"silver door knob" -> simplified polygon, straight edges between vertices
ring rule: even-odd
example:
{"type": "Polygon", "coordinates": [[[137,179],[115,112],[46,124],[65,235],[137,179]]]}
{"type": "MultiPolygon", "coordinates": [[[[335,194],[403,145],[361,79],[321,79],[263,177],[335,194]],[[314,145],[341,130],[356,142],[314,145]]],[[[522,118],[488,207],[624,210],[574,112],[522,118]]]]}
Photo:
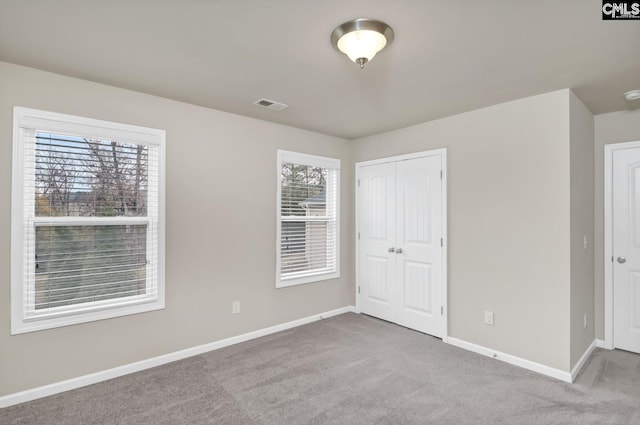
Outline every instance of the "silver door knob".
{"type": "Polygon", "coordinates": [[[621,256],[617,258],[617,262],[621,264],[622,264],[626,262],[626,258],[621,256]]]}
{"type": "Polygon", "coordinates": [[[388,252],[390,253],[394,253],[395,251],[394,247],[390,247],[389,249],[388,247],[388,252]]]}
{"type": "Polygon", "coordinates": [[[396,251],[397,254],[402,254],[403,252],[402,248],[398,248],[396,251]]]}

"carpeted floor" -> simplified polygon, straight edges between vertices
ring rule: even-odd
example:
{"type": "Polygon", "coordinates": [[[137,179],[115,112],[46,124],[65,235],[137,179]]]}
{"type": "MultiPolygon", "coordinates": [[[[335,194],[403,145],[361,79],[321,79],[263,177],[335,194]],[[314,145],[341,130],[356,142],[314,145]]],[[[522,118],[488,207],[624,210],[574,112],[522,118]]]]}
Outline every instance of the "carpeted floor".
{"type": "Polygon", "coordinates": [[[453,425],[474,424],[599,424],[640,424],[640,355],[619,351],[596,350],[575,384],[571,385],[445,344],[437,339],[363,315],[346,314],[142,372],[50,397],[0,410],[0,424],[58,425],[71,424],[263,424],[276,425],[299,424],[449,424],[453,425]]]}

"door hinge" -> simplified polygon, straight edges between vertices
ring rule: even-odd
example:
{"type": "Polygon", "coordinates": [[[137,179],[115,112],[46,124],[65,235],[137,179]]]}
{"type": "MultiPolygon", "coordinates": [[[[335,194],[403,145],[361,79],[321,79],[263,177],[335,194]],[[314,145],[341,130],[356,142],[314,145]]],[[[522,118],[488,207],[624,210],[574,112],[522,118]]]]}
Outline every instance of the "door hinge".
{"type": "Polygon", "coordinates": [[[611,260],[611,262],[614,262],[614,258],[612,255],[611,260]]]}
{"type": "Polygon", "coordinates": [[[360,286],[358,286],[358,294],[360,294],[360,286]]]}
{"type": "Polygon", "coordinates": [[[359,241],[360,239],[360,232],[358,232],[357,237],[359,241]]]}
{"type": "Polygon", "coordinates": [[[440,177],[442,181],[443,178],[443,170],[440,171],[440,177]]]}
{"type": "Polygon", "coordinates": [[[445,307],[441,306],[441,315],[444,315],[444,308],[445,307]]]}
{"type": "Polygon", "coordinates": [[[360,179],[358,179],[357,182],[357,186],[360,187],[360,179]]]}
{"type": "Polygon", "coordinates": [[[441,247],[445,246],[443,244],[443,238],[440,239],[441,245],[441,247]]]}

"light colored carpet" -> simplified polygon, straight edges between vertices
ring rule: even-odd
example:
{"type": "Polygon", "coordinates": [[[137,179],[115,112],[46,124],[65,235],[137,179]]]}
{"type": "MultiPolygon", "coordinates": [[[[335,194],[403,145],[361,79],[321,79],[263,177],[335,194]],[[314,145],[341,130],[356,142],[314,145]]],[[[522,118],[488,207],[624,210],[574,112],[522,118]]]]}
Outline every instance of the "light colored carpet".
{"type": "Polygon", "coordinates": [[[445,344],[437,339],[363,315],[345,314],[287,331],[131,375],[50,397],[0,410],[0,424],[56,424],[250,424],[286,425],[291,424],[456,424],[536,424],[633,424],[640,425],[640,356],[622,351],[596,350],[575,384],[571,385],[445,344]]]}

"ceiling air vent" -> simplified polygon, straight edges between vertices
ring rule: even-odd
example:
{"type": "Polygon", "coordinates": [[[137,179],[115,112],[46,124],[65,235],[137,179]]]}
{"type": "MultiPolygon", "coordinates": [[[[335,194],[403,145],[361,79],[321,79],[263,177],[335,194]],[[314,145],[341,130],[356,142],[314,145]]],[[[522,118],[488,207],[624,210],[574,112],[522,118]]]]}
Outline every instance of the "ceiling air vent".
{"type": "Polygon", "coordinates": [[[276,111],[281,111],[289,107],[289,105],[263,98],[252,103],[255,105],[268,109],[276,111]]]}

